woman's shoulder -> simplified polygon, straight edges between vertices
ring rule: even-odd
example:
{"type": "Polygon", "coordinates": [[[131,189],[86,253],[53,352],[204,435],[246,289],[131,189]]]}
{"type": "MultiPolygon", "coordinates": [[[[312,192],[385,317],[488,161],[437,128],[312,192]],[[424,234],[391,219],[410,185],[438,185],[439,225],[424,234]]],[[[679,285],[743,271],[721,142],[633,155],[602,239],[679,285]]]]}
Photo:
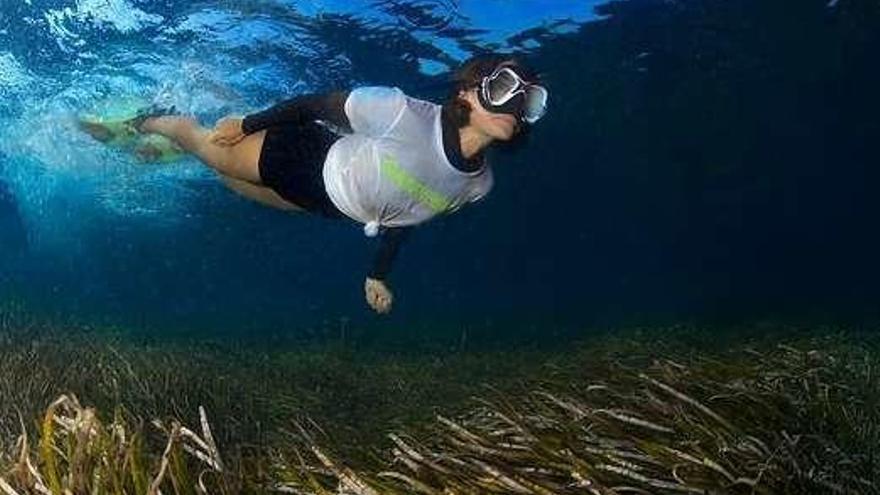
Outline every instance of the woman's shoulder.
{"type": "Polygon", "coordinates": [[[359,86],[352,89],[350,94],[355,98],[362,99],[372,99],[393,101],[413,107],[428,107],[432,108],[440,106],[432,102],[412,96],[404,92],[401,88],[394,86],[368,85],[370,86],[359,86]]]}
{"type": "Polygon", "coordinates": [[[399,88],[395,86],[378,86],[371,85],[367,86],[359,86],[352,89],[349,94],[349,98],[372,99],[384,100],[393,99],[399,100],[407,97],[405,93],[399,88]]]}

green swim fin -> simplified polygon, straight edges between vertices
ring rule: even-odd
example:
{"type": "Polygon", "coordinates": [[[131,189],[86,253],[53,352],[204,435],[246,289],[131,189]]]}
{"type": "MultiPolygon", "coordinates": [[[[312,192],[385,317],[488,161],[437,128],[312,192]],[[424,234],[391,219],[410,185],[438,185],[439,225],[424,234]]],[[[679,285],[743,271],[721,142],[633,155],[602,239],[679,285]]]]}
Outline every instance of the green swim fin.
{"type": "Polygon", "coordinates": [[[185,152],[168,138],[155,134],[145,134],[138,131],[140,125],[146,117],[173,113],[175,109],[163,109],[136,99],[107,101],[100,105],[97,112],[79,116],[78,127],[96,140],[110,147],[133,154],[141,162],[166,163],[178,160],[185,156],[185,152]]]}

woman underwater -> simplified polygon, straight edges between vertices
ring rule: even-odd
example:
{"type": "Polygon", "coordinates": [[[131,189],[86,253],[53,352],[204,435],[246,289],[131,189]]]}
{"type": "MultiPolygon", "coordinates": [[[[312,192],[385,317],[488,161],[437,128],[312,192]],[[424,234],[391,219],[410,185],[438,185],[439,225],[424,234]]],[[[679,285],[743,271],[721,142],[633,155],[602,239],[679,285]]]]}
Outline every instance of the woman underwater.
{"type": "Polygon", "coordinates": [[[137,132],[162,134],[218,172],[226,185],[243,196],[282,210],[311,212],[333,218],[347,217],[363,224],[367,236],[381,235],[381,243],[364,284],[366,301],[377,313],[389,312],[394,298],[385,281],[403,237],[413,226],[482,198],[493,186],[492,170],[483,153],[494,142],[512,140],[544,115],[548,95],[534,73],[512,57],[491,54],[472,57],[454,73],[451,95],[443,106],[409,97],[395,87],[361,87],[350,91],[300,96],[244,118],[225,117],[211,130],[201,127],[193,117],[150,114],[131,121],[137,132]]]}

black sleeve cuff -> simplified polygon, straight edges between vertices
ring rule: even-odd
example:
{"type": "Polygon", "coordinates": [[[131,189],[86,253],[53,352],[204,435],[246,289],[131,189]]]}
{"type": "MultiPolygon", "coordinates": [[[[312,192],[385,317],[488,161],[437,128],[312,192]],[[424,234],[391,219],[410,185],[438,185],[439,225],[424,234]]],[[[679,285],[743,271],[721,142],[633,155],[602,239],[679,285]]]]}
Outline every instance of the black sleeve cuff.
{"type": "Polygon", "coordinates": [[[251,116],[250,115],[245,117],[242,121],[241,128],[242,132],[247,135],[253,134],[253,133],[258,131],[251,116]]]}
{"type": "Polygon", "coordinates": [[[374,279],[383,280],[387,277],[391,270],[394,261],[399,251],[401,245],[408,236],[412,228],[410,227],[400,227],[398,228],[387,228],[382,232],[380,245],[374,257],[372,266],[367,276],[374,279]]]}

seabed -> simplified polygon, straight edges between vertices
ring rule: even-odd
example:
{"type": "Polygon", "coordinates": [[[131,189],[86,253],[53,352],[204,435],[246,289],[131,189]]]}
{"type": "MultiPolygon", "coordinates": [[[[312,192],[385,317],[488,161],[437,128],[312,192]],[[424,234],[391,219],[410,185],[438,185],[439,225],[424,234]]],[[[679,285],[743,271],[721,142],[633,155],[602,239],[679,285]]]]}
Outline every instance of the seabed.
{"type": "Polygon", "coordinates": [[[880,387],[876,378],[878,339],[842,327],[797,328],[768,324],[758,331],[687,326],[621,329],[602,333],[559,351],[451,351],[441,355],[366,355],[339,343],[262,351],[206,342],[144,343],[107,330],[54,328],[19,315],[0,318],[0,494],[210,494],[265,493],[322,494],[667,494],[880,493],[880,387]]]}

